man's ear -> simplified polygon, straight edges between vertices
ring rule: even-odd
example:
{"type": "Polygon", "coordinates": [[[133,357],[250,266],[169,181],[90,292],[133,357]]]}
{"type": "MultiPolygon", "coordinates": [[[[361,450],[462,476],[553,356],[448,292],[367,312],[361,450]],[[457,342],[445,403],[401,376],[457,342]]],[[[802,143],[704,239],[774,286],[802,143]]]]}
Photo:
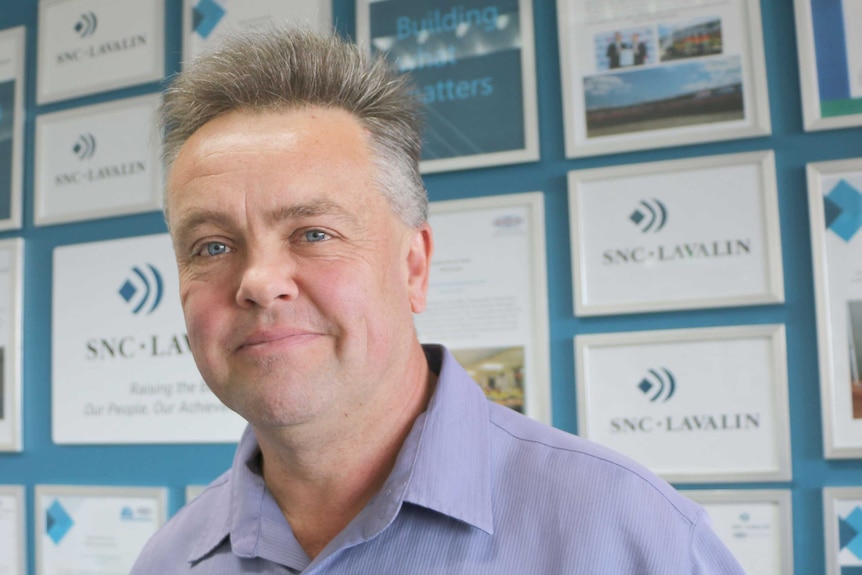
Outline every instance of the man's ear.
{"type": "Polygon", "coordinates": [[[408,290],[408,296],[413,313],[420,313],[425,309],[428,284],[430,272],[431,258],[433,251],[433,241],[431,227],[427,222],[413,231],[407,256],[408,290]]]}

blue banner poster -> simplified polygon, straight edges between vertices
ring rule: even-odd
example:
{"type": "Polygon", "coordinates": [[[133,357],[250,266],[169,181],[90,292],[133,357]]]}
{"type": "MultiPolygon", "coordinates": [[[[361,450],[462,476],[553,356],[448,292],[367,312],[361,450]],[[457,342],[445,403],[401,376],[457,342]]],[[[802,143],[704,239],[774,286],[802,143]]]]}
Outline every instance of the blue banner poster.
{"type": "Polygon", "coordinates": [[[538,159],[537,135],[531,135],[526,108],[535,109],[534,82],[526,81],[525,72],[533,79],[532,58],[527,58],[530,70],[524,70],[524,49],[532,56],[532,15],[522,14],[522,3],[517,0],[471,0],[458,2],[445,0],[380,0],[368,2],[368,40],[374,53],[384,52],[400,72],[412,74],[415,93],[425,105],[425,128],[423,154],[423,171],[430,171],[428,161],[464,158],[465,162],[441,168],[472,167],[538,159]],[[524,94],[527,85],[531,92],[524,94]]]}
{"type": "Polygon", "coordinates": [[[11,216],[11,206],[13,179],[13,164],[15,140],[14,136],[15,95],[15,80],[0,81],[0,220],[8,220],[11,216]]]}
{"type": "Polygon", "coordinates": [[[862,37],[860,37],[857,17],[862,14],[862,4],[857,0],[811,0],[811,12],[814,41],[818,91],[820,103],[820,116],[824,118],[862,114],[862,54],[859,49],[862,45],[862,37]]]}

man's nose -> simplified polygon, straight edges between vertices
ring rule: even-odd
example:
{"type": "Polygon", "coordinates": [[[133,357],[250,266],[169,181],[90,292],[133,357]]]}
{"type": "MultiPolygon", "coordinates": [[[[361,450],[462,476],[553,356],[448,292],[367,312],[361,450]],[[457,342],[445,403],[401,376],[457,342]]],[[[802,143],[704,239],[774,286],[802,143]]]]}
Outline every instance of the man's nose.
{"type": "Polygon", "coordinates": [[[272,306],[277,302],[294,299],[298,294],[298,287],[295,276],[296,270],[296,262],[286,250],[258,249],[249,252],[241,272],[242,276],[236,296],[237,303],[242,307],[256,306],[266,308],[272,306]]]}

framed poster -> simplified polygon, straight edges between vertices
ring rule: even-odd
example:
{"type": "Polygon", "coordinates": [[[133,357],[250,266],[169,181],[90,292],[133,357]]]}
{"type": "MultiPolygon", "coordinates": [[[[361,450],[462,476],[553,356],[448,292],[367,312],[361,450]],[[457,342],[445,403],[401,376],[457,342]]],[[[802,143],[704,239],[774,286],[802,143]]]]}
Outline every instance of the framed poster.
{"type": "Polygon", "coordinates": [[[25,517],[26,513],[25,490],[23,486],[11,485],[0,485],[0,573],[11,575],[25,575],[26,554],[27,550],[26,545],[25,517]]]}
{"type": "Polygon", "coordinates": [[[167,234],[58,247],[54,250],[52,340],[52,437],[56,444],[215,443],[233,443],[238,441],[246,422],[216,399],[200,376],[191,353],[179,297],[177,270],[170,238],[167,234]]]}
{"type": "Polygon", "coordinates": [[[681,493],[701,504],[709,515],[714,531],[733,554],[747,573],[762,575],[794,575],[791,495],[789,490],[734,490],[686,490],[681,493]]]}
{"type": "Polygon", "coordinates": [[[286,23],[306,27],[325,32],[332,28],[332,8],[330,0],[183,0],[183,63],[189,62],[202,53],[206,47],[228,33],[264,29],[286,23]]]}
{"type": "Polygon", "coordinates": [[[18,452],[22,450],[22,390],[21,357],[22,311],[23,240],[19,238],[0,240],[0,451],[18,452]]]}
{"type": "Polygon", "coordinates": [[[804,124],[805,130],[819,130],[862,125],[862,37],[858,25],[862,20],[862,4],[853,0],[794,0],[804,124]]]}
{"type": "Polygon", "coordinates": [[[541,421],[551,423],[548,313],[545,253],[544,204],[541,192],[527,193],[431,203],[429,221],[433,231],[435,244],[425,312],[414,316],[420,342],[445,344],[491,399],[541,421]]]}
{"type": "Polygon", "coordinates": [[[0,231],[21,228],[24,119],[25,49],[25,27],[21,26],[0,31],[0,231]]]}
{"type": "Polygon", "coordinates": [[[132,0],[39,0],[37,102],[41,104],[161,80],[164,75],[164,2],[132,0]]]}
{"type": "Polygon", "coordinates": [[[825,487],[823,491],[824,523],[825,548],[827,569],[825,575],[848,575],[862,570],[862,487],[825,487]]]}
{"type": "Polygon", "coordinates": [[[808,194],[817,322],[818,350],[823,428],[824,454],[826,458],[862,458],[862,343],[862,234],[858,233],[862,220],[862,158],[807,164],[808,194]]]}
{"type": "Polygon", "coordinates": [[[421,171],[427,173],[539,160],[539,150],[532,9],[532,0],[357,0],[357,39],[374,53],[383,53],[403,72],[411,74],[417,96],[424,103],[425,124],[421,171]]]}
{"type": "Polygon", "coordinates": [[[167,519],[167,490],[163,488],[109,487],[48,485],[37,485],[35,489],[35,511],[36,571],[37,575],[64,575],[70,573],[128,573],[146,542],[167,519]]]}
{"type": "Polygon", "coordinates": [[[161,210],[163,181],[159,147],[150,138],[152,119],[161,100],[158,93],[37,116],[36,124],[35,196],[34,221],[37,226],[161,210]]]}
{"type": "Polygon", "coordinates": [[[567,157],[577,157],[711,141],[767,135],[771,132],[759,0],[727,0],[719,3],[706,0],[666,0],[659,4],[638,2],[596,2],[588,0],[557,0],[567,157]]]}
{"type": "Polygon", "coordinates": [[[580,316],[777,303],[784,302],[783,277],[774,156],[770,151],[572,171],[568,176],[575,315],[580,316]]]}
{"type": "Polygon", "coordinates": [[[789,481],[791,473],[785,334],[782,324],[581,335],[575,337],[579,434],[634,458],[667,480],[674,483],[789,481]]]}

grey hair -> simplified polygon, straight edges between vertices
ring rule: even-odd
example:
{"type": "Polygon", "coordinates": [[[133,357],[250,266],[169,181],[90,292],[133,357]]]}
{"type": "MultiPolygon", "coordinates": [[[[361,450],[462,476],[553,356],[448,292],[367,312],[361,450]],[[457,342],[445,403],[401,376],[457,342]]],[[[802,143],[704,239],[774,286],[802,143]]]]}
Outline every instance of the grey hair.
{"type": "Polygon", "coordinates": [[[353,114],[370,134],[370,145],[376,166],[376,185],[388,200],[395,214],[408,226],[418,227],[426,221],[428,199],[418,168],[421,152],[421,121],[418,101],[406,76],[397,74],[382,56],[372,57],[359,47],[334,35],[324,35],[301,29],[274,29],[230,37],[214,49],[206,52],[177,74],[166,91],[156,119],[163,138],[162,158],[167,174],[185,142],[202,126],[218,116],[235,110],[274,111],[312,106],[343,109],[353,114]]]}

